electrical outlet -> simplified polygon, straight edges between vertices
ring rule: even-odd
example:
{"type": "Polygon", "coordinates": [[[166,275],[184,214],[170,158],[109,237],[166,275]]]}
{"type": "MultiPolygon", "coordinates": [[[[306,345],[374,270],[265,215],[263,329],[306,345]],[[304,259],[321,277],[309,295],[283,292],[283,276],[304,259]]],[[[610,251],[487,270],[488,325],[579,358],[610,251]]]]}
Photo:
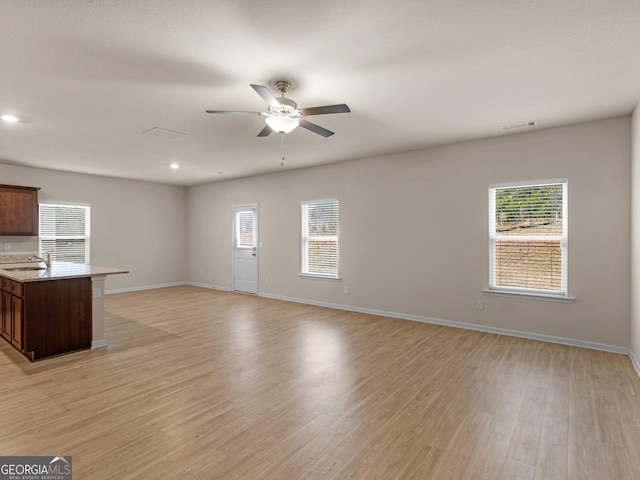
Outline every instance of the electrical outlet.
{"type": "Polygon", "coordinates": [[[4,245],[4,249],[5,251],[9,251],[11,248],[11,244],[9,243],[5,243],[4,245]]]}
{"type": "Polygon", "coordinates": [[[484,308],[484,304],[483,300],[477,300],[476,305],[476,307],[478,310],[482,310],[484,308]]]}
{"type": "Polygon", "coordinates": [[[349,288],[348,286],[344,286],[344,294],[348,294],[349,292],[349,288]]]}

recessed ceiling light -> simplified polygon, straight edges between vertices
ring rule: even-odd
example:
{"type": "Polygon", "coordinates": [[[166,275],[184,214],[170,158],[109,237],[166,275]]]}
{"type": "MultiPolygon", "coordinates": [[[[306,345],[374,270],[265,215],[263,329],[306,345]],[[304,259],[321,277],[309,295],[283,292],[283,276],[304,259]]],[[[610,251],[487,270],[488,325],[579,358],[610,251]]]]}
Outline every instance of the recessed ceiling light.
{"type": "Polygon", "coordinates": [[[19,118],[13,115],[9,114],[5,114],[0,117],[3,121],[4,121],[8,123],[15,123],[19,121],[19,118]]]}
{"type": "Polygon", "coordinates": [[[181,166],[178,163],[174,162],[170,164],[170,168],[175,169],[177,169],[181,166]]]}

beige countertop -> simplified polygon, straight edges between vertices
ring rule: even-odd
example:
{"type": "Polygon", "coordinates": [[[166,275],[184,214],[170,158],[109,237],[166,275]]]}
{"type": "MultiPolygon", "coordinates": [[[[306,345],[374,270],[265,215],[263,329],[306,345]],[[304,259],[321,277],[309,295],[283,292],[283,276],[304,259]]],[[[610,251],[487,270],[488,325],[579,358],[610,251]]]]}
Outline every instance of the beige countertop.
{"type": "Polygon", "coordinates": [[[19,282],[27,282],[53,280],[70,278],[89,277],[94,277],[115,274],[125,274],[130,272],[124,269],[66,262],[57,262],[53,261],[50,268],[46,268],[45,264],[41,262],[6,264],[0,264],[0,276],[6,277],[19,282]],[[10,270],[14,268],[22,268],[24,267],[42,267],[38,270],[10,270]]]}

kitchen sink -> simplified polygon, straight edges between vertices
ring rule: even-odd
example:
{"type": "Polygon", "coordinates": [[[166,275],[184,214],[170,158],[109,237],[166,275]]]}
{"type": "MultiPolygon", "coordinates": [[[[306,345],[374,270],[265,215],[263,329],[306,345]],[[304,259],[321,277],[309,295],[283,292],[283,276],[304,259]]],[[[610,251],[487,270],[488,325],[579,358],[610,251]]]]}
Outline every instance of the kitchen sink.
{"type": "Polygon", "coordinates": [[[7,268],[4,270],[9,271],[31,271],[46,270],[46,267],[36,266],[26,266],[24,267],[17,267],[7,268]]]}

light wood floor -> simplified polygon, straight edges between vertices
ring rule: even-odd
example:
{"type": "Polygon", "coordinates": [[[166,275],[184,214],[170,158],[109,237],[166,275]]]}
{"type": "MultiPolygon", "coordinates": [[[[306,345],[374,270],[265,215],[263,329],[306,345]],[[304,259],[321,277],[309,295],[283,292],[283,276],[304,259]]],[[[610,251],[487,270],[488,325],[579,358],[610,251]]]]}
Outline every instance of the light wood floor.
{"type": "Polygon", "coordinates": [[[189,286],[106,296],[106,336],[109,347],[31,363],[0,341],[0,455],[72,455],[75,479],[222,479],[226,480],[371,479],[510,479],[630,480],[640,478],[640,382],[626,356],[259,298],[189,286]]]}

